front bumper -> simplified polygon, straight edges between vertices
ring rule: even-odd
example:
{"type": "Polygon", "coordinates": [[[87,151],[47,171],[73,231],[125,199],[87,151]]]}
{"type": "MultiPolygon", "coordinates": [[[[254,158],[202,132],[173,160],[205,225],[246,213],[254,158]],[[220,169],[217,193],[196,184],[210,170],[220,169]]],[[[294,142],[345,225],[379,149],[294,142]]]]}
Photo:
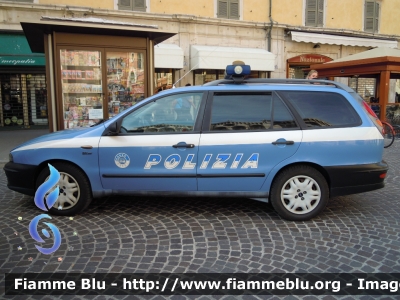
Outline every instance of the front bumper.
{"type": "Polygon", "coordinates": [[[38,166],[34,165],[22,164],[11,162],[9,162],[4,166],[4,170],[8,181],[7,186],[10,189],[17,192],[28,195],[33,196],[35,195],[35,179],[38,166]]]}
{"type": "Polygon", "coordinates": [[[330,181],[330,196],[332,197],[352,194],[366,192],[382,188],[385,186],[384,181],[385,177],[382,175],[386,174],[389,168],[386,162],[384,161],[378,163],[361,165],[327,167],[325,168],[329,175],[330,181]]]}

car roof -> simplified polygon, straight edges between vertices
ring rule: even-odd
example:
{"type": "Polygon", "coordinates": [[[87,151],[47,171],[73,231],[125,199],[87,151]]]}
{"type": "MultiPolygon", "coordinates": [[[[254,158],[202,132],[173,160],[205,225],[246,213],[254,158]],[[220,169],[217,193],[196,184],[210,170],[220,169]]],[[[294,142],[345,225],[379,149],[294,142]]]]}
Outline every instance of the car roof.
{"type": "Polygon", "coordinates": [[[258,78],[256,79],[246,79],[239,83],[228,79],[216,80],[205,84],[201,86],[192,86],[176,88],[163,91],[153,96],[152,98],[157,95],[167,95],[178,92],[185,93],[183,92],[204,91],[240,91],[238,90],[244,91],[248,90],[257,91],[286,90],[320,91],[338,92],[343,94],[343,91],[350,93],[354,93],[354,90],[343,84],[337,82],[326,80],[313,80],[291,79],[272,79],[258,78]]]}
{"type": "Polygon", "coordinates": [[[260,78],[253,78],[249,79],[245,79],[237,80],[227,79],[217,80],[204,84],[204,86],[211,86],[232,85],[236,85],[240,86],[247,85],[260,85],[264,86],[279,85],[283,85],[286,87],[295,85],[299,87],[300,86],[305,88],[309,88],[312,86],[328,87],[332,87],[344,90],[348,92],[353,92],[353,90],[346,85],[341,83],[329,80],[317,80],[295,79],[282,79],[260,78]]]}

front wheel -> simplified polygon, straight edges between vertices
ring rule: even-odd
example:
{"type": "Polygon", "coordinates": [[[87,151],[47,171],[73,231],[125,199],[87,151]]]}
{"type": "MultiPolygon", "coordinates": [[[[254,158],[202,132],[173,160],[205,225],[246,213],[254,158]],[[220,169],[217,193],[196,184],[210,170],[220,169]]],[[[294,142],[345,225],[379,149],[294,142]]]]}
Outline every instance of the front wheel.
{"type": "Polygon", "coordinates": [[[302,165],[290,167],[279,174],[278,175],[273,182],[271,189],[271,204],[280,216],[288,220],[299,221],[306,221],[318,215],[327,205],[329,198],[329,190],[328,185],[323,175],[318,171],[310,166],[302,165]]]}
{"type": "MultiPolygon", "coordinates": [[[[58,184],[60,192],[57,199],[53,206],[49,208],[49,212],[54,215],[69,216],[77,214],[86,209],[92,200],[92,195],[89,181],[83,172],[78,168],[72,164],[61,162],[56,162],[51,165],[60,173],[60,178],[57,184],[58,184]]],[[[50,173],[49,169],[47,166],[39,175],[36,182],[36,188],[49,179],[50,173]]],[[[57,187],[55,186],[45,194],[45,199],[49,193],[57,187]]]]}

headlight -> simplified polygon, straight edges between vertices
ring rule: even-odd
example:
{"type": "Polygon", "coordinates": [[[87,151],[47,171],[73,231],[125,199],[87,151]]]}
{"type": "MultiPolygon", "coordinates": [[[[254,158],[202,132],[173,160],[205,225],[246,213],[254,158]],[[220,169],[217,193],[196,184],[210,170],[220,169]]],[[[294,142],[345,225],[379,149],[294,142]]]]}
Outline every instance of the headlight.
{"type": "Polygon", "coordinates": [[[13,162],[13,157],[11,153],[9,153],[9,162],[13,162]]]}

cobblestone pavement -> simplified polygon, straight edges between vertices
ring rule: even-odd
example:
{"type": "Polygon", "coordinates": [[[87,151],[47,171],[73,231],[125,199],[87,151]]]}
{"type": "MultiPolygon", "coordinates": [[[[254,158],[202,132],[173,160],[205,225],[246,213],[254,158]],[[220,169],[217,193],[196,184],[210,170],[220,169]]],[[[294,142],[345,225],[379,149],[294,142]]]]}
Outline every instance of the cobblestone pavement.
{"type": "MultiPolygon", "coordinates": [[[[399,159],[400,139],[393,146],[385,150],[385,159],[390,166],[385,188],[368,193],[334,198],[319,217],[307,222],[294,222],[282,220],[267,204],[247,199],[149,198],[111,197],[93,202],[86,212],[71,219],[67,217],[54,217],[53,221],[60,230],[63,240],[60,248],[53,255],[43,255],[38,252],[28,231],[29,221],[42,212],[34,205],[32,197],[25,196],[7,189],[4,171],[0,170],[0,247],[1,291],[4,296],[4,272],[91,272],[142,273],[146,272],[199,273],[222,272],[226,273],[321,272],[347,273],[366,272],[400,273],[400,184],[399,159]]],[[[374,299],[369,296],[342,296],[341,299],[374,299]]],[[[251,296],[242,296],[242,299],[261,299],[251,296]]],[[[224,296],[220,299],[233,299],[233,296],[224,296]]],[[[109,300],[110,296],[95,298],[109,300]]],[[[317,299],[314,295],[303,299],[317,299]]],[[[323,299],[334,299],[332,295],[323,299]]],[[[295,299],[288,296],[280,298],[295,299]]],[[[183,299],[175,295],[174,299],[183,299]]],[[[384,299],[396,298],[388,296],[384,299]]]]}

